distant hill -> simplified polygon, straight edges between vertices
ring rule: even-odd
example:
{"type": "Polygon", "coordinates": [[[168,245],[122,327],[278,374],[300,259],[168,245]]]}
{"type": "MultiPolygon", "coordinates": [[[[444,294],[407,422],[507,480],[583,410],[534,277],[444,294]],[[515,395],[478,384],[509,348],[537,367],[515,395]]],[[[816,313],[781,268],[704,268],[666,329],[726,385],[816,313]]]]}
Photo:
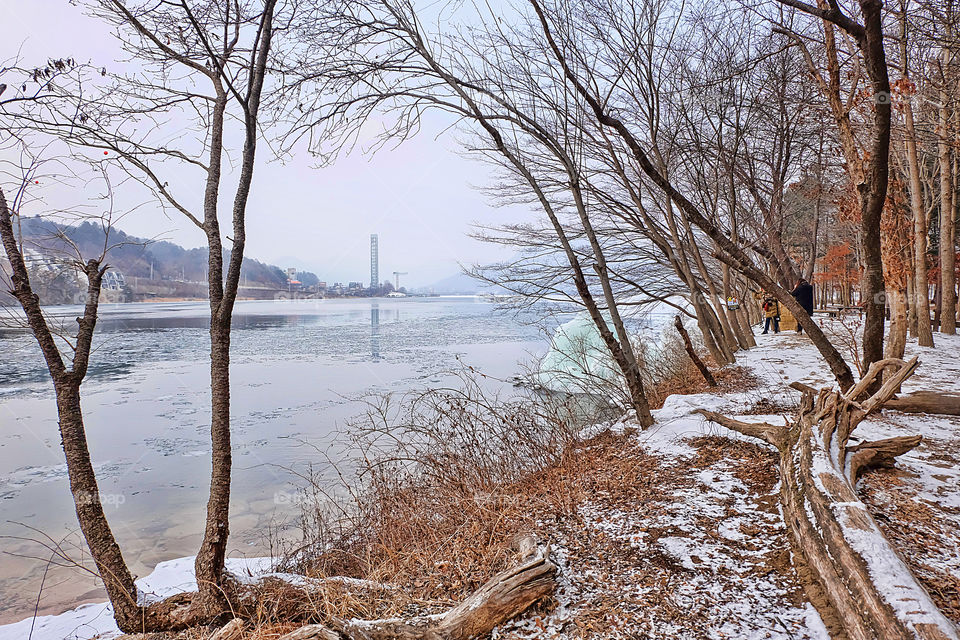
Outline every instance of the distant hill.
{"type": "MultiPolygon", "coordinates": [[[[107,262],[115,269],[120,271],[127,277],[149,278],[152,274],[154,279],[182,279],[190,281],[206,280],[207,248],[186,249],[168,241],[151,241],[129,235],[116,227],[110,230],[109,242],[112,247],[108,253],[107,262]]],[[[65,239],[58,237],[61,233],[77,246],[84,256],[98,255],[104,244],[104,231],[101,226],[92,222],[84,222],[79,225],[63,225],[38,217],[22,219],[21,225],[25,241],[35,250],[45,255],[73,257],[76,253],[65,239]]],[[[278,267],[245,257],[241,271],[249,282],[280,286],[286,283],[286,275],[278,267]]],[[[225,259],[229,259],[229,251],[225,251],[225,259]]]]}
{"type": "MultiPolygon", "coordinates": [[[[113,270],[122,273],[129,284],[134,278],[167,281],[205,282],[207,270],[207,248],[186,249],[168,241],[150,241],[130,235],[114,227],[109,234],[110,249],[106,260],[113,270]]],[[[90,221],[75,225],[64,225],[39,217],[20,219],[30,270],[47,272],[71,270],[66,266],[68,260],[77,259],[77,248],[84,257],[100,255],[105,242],[105,233],[101,226],[90,221]]],[[[284,288],[287,282],[286,274],[279,267],[245,257],[242,264],[241,277],[246,285],[284,288]]],[[[70,290],[81,286],[79,282],[46,291],[40,291],[41,298],[47,305],[71,301],[73,295],[70,290]]],[[[225,251],[225,260],[229,260],[229,251],[225,251]]],[[[298,274],[310,278],[313,274],[298,274]]]]}

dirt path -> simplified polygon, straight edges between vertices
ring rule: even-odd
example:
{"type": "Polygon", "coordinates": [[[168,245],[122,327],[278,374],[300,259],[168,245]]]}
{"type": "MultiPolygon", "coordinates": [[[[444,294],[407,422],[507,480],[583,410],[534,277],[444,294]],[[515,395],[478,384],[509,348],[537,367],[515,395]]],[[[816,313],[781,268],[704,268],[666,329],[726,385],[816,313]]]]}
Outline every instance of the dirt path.
{"type": "Polygon", "coordinates": [[[584,453],[594,459],[596,472],[573,516],[557,522],[541,523],[542,533],[553,541],[555,555],[562,565],[562,584],[553,609],[509,625],[496,638],[826,638],[818,616],[806,602],[791,564],[776,499],[776,458],[761,446],[714,437],[702,437],[691,441],[692,454],[670,461],[646,452],[636,438],[605,433],[592,442],[584,453]]]}

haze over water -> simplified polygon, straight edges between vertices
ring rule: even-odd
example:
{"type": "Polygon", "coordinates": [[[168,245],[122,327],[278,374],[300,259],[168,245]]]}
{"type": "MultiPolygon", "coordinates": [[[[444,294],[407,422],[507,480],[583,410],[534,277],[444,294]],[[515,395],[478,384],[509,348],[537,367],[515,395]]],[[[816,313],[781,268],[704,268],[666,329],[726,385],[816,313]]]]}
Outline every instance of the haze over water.
{"type": "MultiPolygon", "coordinates": [[[[288,471],[325,463],[313,446],[327,447],[336,428],[364,409],[358,395],[402,391],[438,383],[460,360],[500,379],[517,372],[520,362],[546,350],[548,342],[535,328],[494,310],[493,304],[474,297],[429,298],[238,302],[234,319],[232,376],[234,475],[231,511],[231,555],[262,555],[267,551],[263,537],[269,525],[287,522],[297,513],[292,500],[298,480],[288,471]]],[[[103,305],[89,375],[82,388],[88,438],[107,515],[132,570],[142,577],[159,561],[195,554],[201,535],[209,473],[208,307],[205,302],[103,305]]],[[[41,613],[56,612],[82,600],[104,600],[95,580],[72,569],[52,567],[43,578],[50,552],[33,540],[45,533],[76,557],[87,559],[77,526],[58,434],[53,389],[34,338],[27,332],[0,329],[0,532],[3,557],[0,567],[0,624],[32,615],[42,580],[41,613]]],[[[79,308],[50,308],[70,325],[79,308]]]]}

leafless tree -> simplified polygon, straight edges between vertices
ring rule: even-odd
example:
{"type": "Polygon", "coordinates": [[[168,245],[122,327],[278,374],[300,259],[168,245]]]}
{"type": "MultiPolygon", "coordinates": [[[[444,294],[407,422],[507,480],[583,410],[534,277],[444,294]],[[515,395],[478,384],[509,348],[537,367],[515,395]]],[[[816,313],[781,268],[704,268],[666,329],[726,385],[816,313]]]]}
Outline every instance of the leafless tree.
{"type": "MultiPolygon", "coordinates": [[[[199,590],[181,621],[210,619],[229,611],[229,585],[225,584],[224,564],[229,528],[229,506],[232,464],[230,417],[230,348],[231,324],[244,253],[247,203],[253,179],[258,140],[263,126],[261,103],[276,46],[275,35],[288,27],[297,3],[274,0],[172,2],[160,3],[92,0],[85,5],[92,14],[114,26],[123,47],[141,67],[136,73],[113,75],[104,68],[81,67],[73,77],[48,86],[41,99],[34,99],[34,109],[17,114],[18,125],[55,137],[77,149],[104,151],[138,181],[152,189],[166,206],[182,214],[203,232],[208,246],[212,468],[205,529],[195,568],[199,590]],[[243,138],[227,236],[220,224],[222,166],[235,136],[243,138]],[[182,172],[196,171],[195,184],[203,185],[203,202],[192,202],[186,194],[192,190],[174,175],[177,167],[182,172]],[[230,241],[228,260],[224,240],[230,241]],[[182,135],[170,136],[177,129],[182,135]]],[[[172,619],[147,619],[134,600],[126,605],[112,596],[120,629],[133,632],[149,628],[170,628],[172,619]]],[[[107,542],[95,535],[87,540],[92,549],[107,542]]]]}
{"type": "MultiPolygon", "coordinates": [[[[530,0],[539,20],[541,30],[549,45],[550,53],[560,68],[566,80],[589,106],[592,115],[601,126],[610,130],[626,144],[639,169],[680,211],[685,218],[713,241],[717,249],[715,255],[776,296],[778,300],[792,312],[823,356],[843,388],[853,385],[853,378],[847,364],[819,327],[799,305],[789,292],[756,265],[746,253],[743,246],[732,241],[728,232],[724,231],[717,221],[704,214],[696,204],[678,190],[647,152],[638,134],[609,103],[609,96],[616,96],[620,76],[615,67],[606,74],[599,71],[592,62],[596,57],[585,49],[579,37],[588,30],[570,19],[571,11],[568,4],[547,8],[537,0],[530,0]]],[[[612,59],[619,60],[621,68],[631,60],[630,52],[621,52],[612,59]]]]}
{"type": "Polygon", "coordinates": [[[891,92],[884,39],[883,4],[881,0],[858,0],[862,23],[849,16],[836,0],[813,5],[797,0],[779,0],[785,5],[822,20],[827,31],[829,81],[825,81],[818,73],[816,77],[823,83],[834,108],[834,114],[841,136],[842,145],[858,196],[861,218],[861,256],[864,268],[860,297],[866,313],[863,337],[864,366],[883,358],[884,321],[886,309],[885,289],[880,235],[881,219],[888,188],[891,121],[891,92]],[[873,98],[872,125],[865,156],[862,160],[856,146],[850,124],[849,109],[842,104],[839,94],[839,72],[833,26],[853,39],[862,58],[864,71],[870,84],[873,98]]]}
{"type": "Polygon", "coordinates": [[[22,318],[36,338],[54,386],[62,447],[64,451],[70,487],[80,528],[114,609],[118,624],[129,630],[148,628],[156,613],[139,606],[136,586],[107,520],[102,503],[96,475],[88,448],[81,399],[81,387],[88,370],[97,320],[103,276],[109,268],[107,261],[111,248],[111,229],[115,218],[107,170],[102,170],[110,206],[95,216],[103,230],[104,241],[96,255],[85,255],[63,230],[56,234],[57,246],[71,248],[75,254],[69,264],[82,275],[86,282],[82,316],[76,318],[77,328],[72,330],[47,317],[32,283],[24,246],[25,240],[20,228],[20,210],[30,193],[30,187],[40,182],[35,163],[25,166],[23,179],[13,182],[14,200],[8,204],[4,188],[0,186],[0,240],[9,265],[9,289],[22,311],[22,318]]]}
{"type": "Polygon", "coordinates": [[[423,29],[417,14],[408,2],[372,2],[365,5],[335,3],[327,7],[319,29],[310,36],[318,45],[335,46],[340,51],[331,68],[323,58],[304,73],[295,102],[293,137],[316,136],[323,141],[333,134],[337,151],[376,113],[385,113],[394,120],[383,138],[403,138],[415,130],[425,109],[442,110],[472,125],[471,150],[489,159],[504,172],[506,190],[519,188],[542,209],[562,254],[578,300],[587,311],[623,375],[640,422],[648,426],[652,420],[637,359],[615,295],[615,284],[587,191],[586,161],[575,136],[570,136],[571,122],[560,110],[565,96],[540,83],[539,67],[519,51],[491,47],[483,38],[500,39],[494,28],[475,39],[445,33],[442,37],[456,39],[459,54],[448,47],[438,48],[423,29]],[[537,109],[555,116],[545,123],[537,109]]]}

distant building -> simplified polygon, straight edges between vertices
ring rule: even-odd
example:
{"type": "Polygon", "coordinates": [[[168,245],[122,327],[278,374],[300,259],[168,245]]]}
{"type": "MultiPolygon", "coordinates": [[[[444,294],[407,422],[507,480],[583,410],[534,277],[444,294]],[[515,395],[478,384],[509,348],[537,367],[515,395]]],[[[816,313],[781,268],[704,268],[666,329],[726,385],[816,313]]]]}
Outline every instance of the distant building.
{"type": "Polygon", "coordinates": [[[120,271],[110,270],[104,273],[102,281],[102,289],[108,291],[121,291],[125,288],[126,284],[124,276],[120,271]]]}
{"type": "Polygon", "coordinates": [[[317,288],[320,290],[324,290],[328,288],[327,286],[327,282],[325,281],[319,281],[317,284],[317,288]]]}
{"type": "Polygon", "coordinates": [[[379,243],[378,234],[370,234],[370,288],[377,288],[379,285],[379,243]]]}
{"type": "Polygon", "coordinates": [[[297,275],[298,271],[295,267],[291,267],[286,269],[286,274],[288,281],[293,281],[297,280],[297,275]]]}
{"type": "Polygon", "coordinates": [[[349,290],[353,290],[362,289],[363,287],[363,283],[361,282],[349,282],[348,287],[349,290]]]}

